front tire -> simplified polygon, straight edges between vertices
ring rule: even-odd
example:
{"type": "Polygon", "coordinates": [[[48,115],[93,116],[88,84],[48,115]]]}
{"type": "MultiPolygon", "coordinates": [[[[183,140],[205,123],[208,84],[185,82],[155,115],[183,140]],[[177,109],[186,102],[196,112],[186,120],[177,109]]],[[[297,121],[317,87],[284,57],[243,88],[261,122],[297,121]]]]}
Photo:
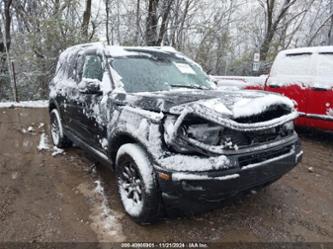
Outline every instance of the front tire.
{"type": "Polygon", "coordinates": [[[61,121],[60,115],[57,109],[53,109],[50,113],[50,123],[51,137],[54,145],[59,148],[66,148],[71,146],[71,141],[64,135],[63,128],[61,121]]]}
{"type": "Polygon", "coordinates": [[[117,153],[116,160],[116,169],[118,188],[122,204],[127,214],[136,222],[140,224],[147,224],[155,222],[159,217],[161,206],[161,200],[157,182],[153,168],[146,152],[139,144],[125,144],[120,147],[117,153]]]}

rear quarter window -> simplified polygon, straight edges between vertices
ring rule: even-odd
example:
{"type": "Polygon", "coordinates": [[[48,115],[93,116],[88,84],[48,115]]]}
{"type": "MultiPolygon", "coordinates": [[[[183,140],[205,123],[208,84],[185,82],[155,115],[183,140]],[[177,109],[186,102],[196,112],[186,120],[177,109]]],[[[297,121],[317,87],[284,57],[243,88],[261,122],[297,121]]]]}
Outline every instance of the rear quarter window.
{"type": "Polygon", "coordinates": [[[271,76],[273,77],[282,76],[299,76],[303,77],[309,75],[311,75],[312,71],[311,63],[312,55],[311,53],[303,53],[301,54],[286,54],[279,56],[278,57],[274,64],[272,68],[271,76]]]}
{"type": "Polygon", "coordinates": [[[321,53],[318,55],[317,74],[320,77],[327,77],[332,78],[332,83],[333,81],[333,52],[331,53],[321,53]]]}

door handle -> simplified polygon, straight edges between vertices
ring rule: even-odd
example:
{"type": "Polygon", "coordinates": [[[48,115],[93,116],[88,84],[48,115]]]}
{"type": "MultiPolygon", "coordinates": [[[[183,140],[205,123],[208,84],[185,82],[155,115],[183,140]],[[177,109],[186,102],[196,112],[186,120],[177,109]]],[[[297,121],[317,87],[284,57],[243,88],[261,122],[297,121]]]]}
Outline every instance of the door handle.
{"type": "Polygon", "coordinates": [[[312,90],[317,91],[326,91],[330,90],[330,89],[323,87],[311,87],[312,90]]]}
{"type": "Polygon", "coordinates": [[[282,86],[278,85],[268,85],[269,87],[274,88],[280,88],[282,86]]]}

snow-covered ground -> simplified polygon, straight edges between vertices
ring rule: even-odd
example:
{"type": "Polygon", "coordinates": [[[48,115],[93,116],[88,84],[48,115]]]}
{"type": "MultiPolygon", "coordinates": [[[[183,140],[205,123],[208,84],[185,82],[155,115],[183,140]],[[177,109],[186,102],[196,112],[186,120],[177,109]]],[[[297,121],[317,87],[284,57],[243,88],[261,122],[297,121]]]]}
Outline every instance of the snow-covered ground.
{"type": "Polygon", "coordinates": [[[51,151],[51,155],[54,157],[58,155],[64,154],[65,153],[64,150],[55,146],[53,146],[53,147],[49,145],[49,140],[48,136],[44,131],[40,136],[40,140],[38,145],[37,147],[38,151],[51,151]]]}
{"type": "Polygon", "coordinates": [[[44,133],[42,133],[40,137],[40,141],[38,146],[37,147],[38,151],[48,150],[49,148],[47,135],[44,133]]]}
{"type": "Polygon", "coordinates": [[[110,208],[103,186],[99,178],[95,182],[95,188],[91,190],[91,186],[84,182],[80,184],[77,188],[81,194],[85,197],[90,201],[91,205],[90,209],[91,213],[89,217],[91,222],[90,226],[97,235],[99,241],[102,242],[112,241],[119,242],[125,241],[126,239],[125,235],[123,234],[123,230],[121,220],[123,218],[124,214],[116,211],[110,208]]]}
{"type": "Polygon", "coordinates": [[[44,108],[48,107],[48,100],[40,100],[36,101],[30,101],[12,102],[0,102],[0,108],[20,107],[25,108],[44,108]]]}

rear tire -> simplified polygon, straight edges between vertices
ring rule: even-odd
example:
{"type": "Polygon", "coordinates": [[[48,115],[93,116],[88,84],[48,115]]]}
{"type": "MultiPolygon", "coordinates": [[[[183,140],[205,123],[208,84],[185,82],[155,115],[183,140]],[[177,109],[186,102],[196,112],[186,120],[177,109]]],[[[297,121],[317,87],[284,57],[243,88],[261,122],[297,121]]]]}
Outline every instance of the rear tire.
{"type": "Polygon", "coordinates": [[[50,113],[50,125],[51,137],[54,145],[59,148],[66,148],[71,147],[72,143],[64,134],[63,131],[63,127],[61,121],[60,115],[57,109],[53,109],[50,113]]]}
{"type": "Polygon", "coordinates": [[[146,152],[139,144],[125,144],[120,147],[117,153],[116,160],[116,169],[118,190],[122,204],[127,214],[138,224],[147,224],[155,222],[160,217],[161,203],[161,199],[156,177],[153,168],[146,152]]]}

